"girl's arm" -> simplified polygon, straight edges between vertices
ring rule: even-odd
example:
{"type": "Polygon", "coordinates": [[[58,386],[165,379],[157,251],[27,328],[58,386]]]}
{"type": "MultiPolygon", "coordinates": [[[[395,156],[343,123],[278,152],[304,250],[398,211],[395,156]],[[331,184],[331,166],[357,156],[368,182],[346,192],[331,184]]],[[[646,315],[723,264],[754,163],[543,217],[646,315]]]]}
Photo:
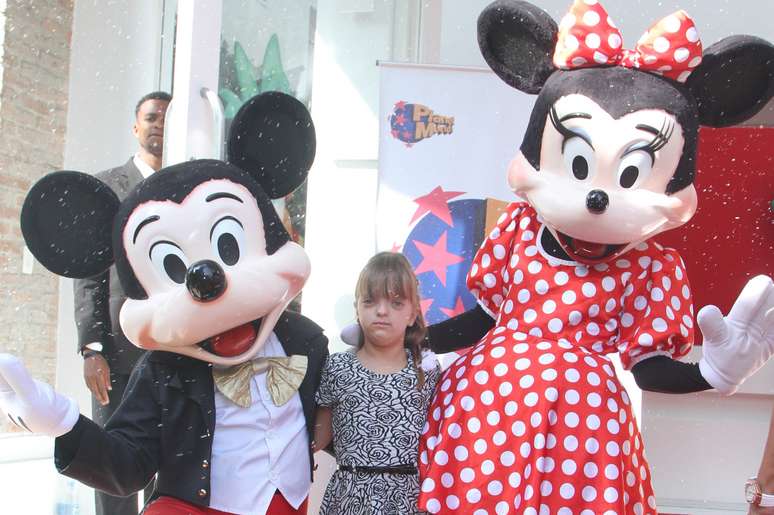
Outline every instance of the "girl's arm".
{"type": "Polygon", "coordinates": [[[333,435],[332,424],[332,411],[330,407],[317,406],[316,419],[314,431],[314,439],[312,443],[313,452],[325,449],[330,444],[333,435]]]}
{"type": "Polygon", "coordinates": [[[439,323],[428,327],[427,344],[434,353],[444,353],[451,352],[474,345],[494,326],[495,321],[478,303],[475,308],[439,323]]]}
{"type": "Polygon", "coordinates": [[[698,363],[686,363],[674,360],[665,355],[661,355],[645,359],[632,367],[632,372],[638,386],[643,390],[661,393],[689,393],[707,390],[712,388],[701,374],[698,363]]]}

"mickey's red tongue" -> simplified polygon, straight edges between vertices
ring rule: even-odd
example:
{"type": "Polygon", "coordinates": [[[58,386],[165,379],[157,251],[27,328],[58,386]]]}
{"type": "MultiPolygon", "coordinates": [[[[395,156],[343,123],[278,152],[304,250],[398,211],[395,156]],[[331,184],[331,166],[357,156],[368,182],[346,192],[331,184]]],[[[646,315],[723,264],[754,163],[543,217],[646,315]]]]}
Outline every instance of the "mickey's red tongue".
{"type": "Polygon", "coordinates": [[[211,349],[217,356],[230,357],[237,356],[247,351],[254,342],[257,335],[256,329],[252,323],[248,323],[215,336],[211,338],[211,349]]]}
{"type": "Polygon", "coordinates": [[[604,256],[608,248],[607,244],[583,241],[578,239],[571,239],[571,245],[577,257],[593,260],[594,259],[598,259],[604,256]]]}

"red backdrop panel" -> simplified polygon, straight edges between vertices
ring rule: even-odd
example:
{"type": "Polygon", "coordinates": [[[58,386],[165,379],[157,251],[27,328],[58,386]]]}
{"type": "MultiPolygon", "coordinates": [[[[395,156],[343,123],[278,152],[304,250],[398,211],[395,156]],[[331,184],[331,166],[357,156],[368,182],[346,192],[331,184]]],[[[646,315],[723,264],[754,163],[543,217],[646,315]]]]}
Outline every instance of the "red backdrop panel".
{"type": "Polygon", "coordinates": [[[689,223],[682,227],[657,236],[656,240],[664,245],[678,249],[685,261],[693,291],[695,310],[710,303],[719,306],[725,314],[748,279],[757,274],[774,275],[774,147],[774,128],[733,127],[721,129],[702,128],[700,132],[697,169],[695,184],[699,198],[697,213],[689,223]]]}

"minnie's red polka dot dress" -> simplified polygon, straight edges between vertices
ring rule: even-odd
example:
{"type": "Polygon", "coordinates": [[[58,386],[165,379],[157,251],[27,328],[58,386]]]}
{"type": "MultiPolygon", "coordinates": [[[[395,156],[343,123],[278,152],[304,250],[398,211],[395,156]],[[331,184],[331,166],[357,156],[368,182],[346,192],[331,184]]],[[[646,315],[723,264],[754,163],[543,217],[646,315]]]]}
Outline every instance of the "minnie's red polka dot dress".
{"type": "Polygon", "coordinates": [[[689,351],[693,340],[693,308],[684,266],[678,254],[655,243],[643,243],[611,263],[589,267],[548,257],[539,247],[541,224],[534,209],[524,202],[511,204],[476,256],[466,284],[484,308],[497,317],[495,326],[478,344],[449,367],[439,381],[420,444],[421,508],[433,513],[564,515],[656,514],[656,506],[641,438],[628,398],[605,354],[619,352],[627,369],[643,358],[658,355],[680,357],[689,351]]]}

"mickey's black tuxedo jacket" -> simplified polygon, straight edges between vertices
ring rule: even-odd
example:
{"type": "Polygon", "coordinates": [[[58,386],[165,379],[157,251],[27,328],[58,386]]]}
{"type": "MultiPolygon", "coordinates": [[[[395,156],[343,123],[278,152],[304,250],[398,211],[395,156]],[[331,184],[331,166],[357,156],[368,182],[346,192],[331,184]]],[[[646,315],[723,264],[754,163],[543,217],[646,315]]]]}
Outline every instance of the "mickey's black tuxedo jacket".
{"type": "MultiPolygon", "coordinates": [[[[153,498],[160,495],[171,496],[197,505],[208,506],[210,497],[210,464],[215,421],[214,387],[210,363],[171,353],[154,351],[146,353],[137,364],[120,405],[104,429],[82,415],[71,431],[55,440],[55,463],[60,472],[85,484],[113,495],[124,496],[142,489],[158,471],[153,498]]],[[[301,315],[286,310],[277,323],[274,331],[288,355],[297,354],[309,356],[306,375],[299,389],[310,443],[313,436],[315,409],[314,397],[328,353],[327,340],[319,326],[301,315]]],[[[314,463],[310,444],[310,463],[314,463]]]]}

